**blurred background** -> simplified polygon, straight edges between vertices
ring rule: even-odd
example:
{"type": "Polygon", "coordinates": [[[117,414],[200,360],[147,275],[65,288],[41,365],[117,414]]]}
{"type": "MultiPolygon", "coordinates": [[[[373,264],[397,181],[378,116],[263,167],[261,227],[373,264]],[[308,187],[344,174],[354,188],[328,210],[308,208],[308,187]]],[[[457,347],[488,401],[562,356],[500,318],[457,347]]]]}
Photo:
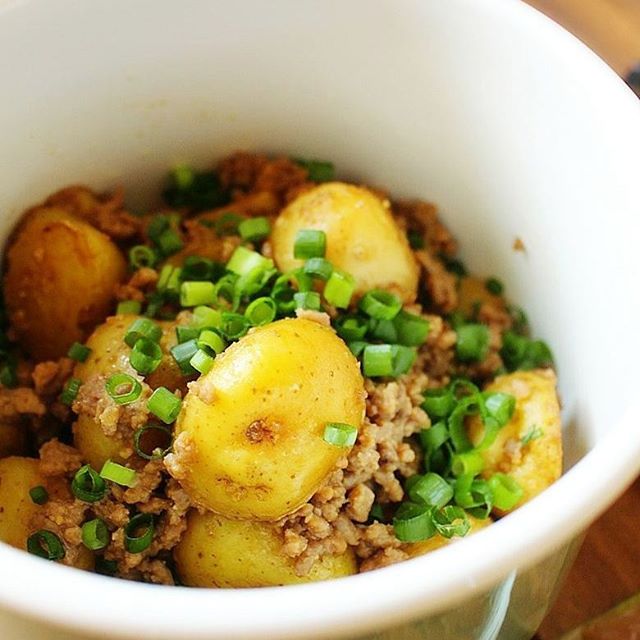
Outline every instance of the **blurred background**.
{"type": "MultiPolygon", "coordinates": [[[[538,633],[538,640],[640,640],[640,478],[625,495],[588,531],[584,544],[553,609],[549,614],[538,633]]],[[[634,87],[640,93],[640,0],[524,0],[562,25],[583,41],[634,87]]]]}

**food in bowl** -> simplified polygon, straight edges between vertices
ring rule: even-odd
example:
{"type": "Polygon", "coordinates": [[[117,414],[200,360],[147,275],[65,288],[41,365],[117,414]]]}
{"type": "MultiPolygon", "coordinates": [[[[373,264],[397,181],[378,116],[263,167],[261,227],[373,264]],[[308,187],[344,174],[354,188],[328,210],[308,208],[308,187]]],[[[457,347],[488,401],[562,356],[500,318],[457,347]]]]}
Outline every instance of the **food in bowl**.
{"type": "Polygon", "coordinates": [[[469,275],[457,257],[457,243],[429,203],[393,201],[380,189],[336,181],[332,164],[238,152],[220,161],[215,171],[198,173],[185,166],[174,169],[161,211],[134,215],[125,209],[122,191],[101,195],[76,185],[57,192],[24,214],[8,244],[4,277],[5,317],[4,363],[0,372],[3,418],[0,433],[0,540],[50,560],[127,579],[208,587],[246,587],[289,584],[352,575],[420,555],[476,531],[536,496],[560,476],[562,461],[560,417],[552,355],[544,342],[530,338],[524,312],[507,303],[500,280],[469,275]]]}

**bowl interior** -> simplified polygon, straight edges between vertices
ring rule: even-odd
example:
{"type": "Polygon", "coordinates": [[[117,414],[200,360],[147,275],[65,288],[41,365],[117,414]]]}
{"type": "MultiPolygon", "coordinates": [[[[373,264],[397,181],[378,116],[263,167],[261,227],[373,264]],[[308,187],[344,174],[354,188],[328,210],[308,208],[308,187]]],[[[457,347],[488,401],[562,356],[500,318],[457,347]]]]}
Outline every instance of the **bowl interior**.
{"type": "MultiPolygon", "coordinates": [[[[538,14],[513,2],[425,1],[369,2],[306,1],[240,2],[128,0],[58,0],[47,2],[8,2],[0,15],[0,76],[6,97],[0,105],[1,168],[0,233],[5,236],[21,211],[53,190],[69,183],[84,183],[101,190],[124,184],[132,210],[142,210],[156,200],[166,169],[183,160],[205,168],[225,153],[240,148],[334,160],[342,177],[388,188],[396,196],[429,198],[440,206],[443,218],[460,240],[463,258],[473,272],[501,277],[512,300],[526,308],[536,334],[548,340],[557,357],[564,407],[568,467],[604,441],[634,399],[639,300],[633,274],[640,273],[639,253],[634,249],[637,209],[636,165],[640,128],[636,101],[595,56],[538,14]],[[513,251],[514,239],[521,238],[526,251],[513,251]]],[[[640,434],[615,461],[629,472],[629,456],[640,447],[640,434]]],[[[554,510],[544,496],[531,505],[532,519],[554,510]]],[[[594,511],[606,504],[605,488],[595,483],[594,511]]],[[[481,567],[452,567],[462,581],[481,567]]],[[[522,551],[538,534],[523,533],[522,551]]]]}

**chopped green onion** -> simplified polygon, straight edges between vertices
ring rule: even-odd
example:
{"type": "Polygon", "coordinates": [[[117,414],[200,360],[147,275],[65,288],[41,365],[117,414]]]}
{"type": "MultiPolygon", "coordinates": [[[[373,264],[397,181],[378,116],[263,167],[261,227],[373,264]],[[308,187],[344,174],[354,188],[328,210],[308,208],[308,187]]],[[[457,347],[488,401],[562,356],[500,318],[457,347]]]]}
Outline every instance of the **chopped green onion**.
{"type": "Polygon", "coordinates": [[[269,282],[278,271],[274,269],[269,269],[265,270],[261,267],[257,267],[252,270],[238,277],[235,282],[234,298],[250,298],[257,294],[268,286],[269,282]]]}
{"type": "Polygon", "coordinates": [[[484,406],[489,416],[493,417],[498,423],[499,427],[505,426],[511,419],[515,410],[516,400],[514,396],[508,393],[496,392],[483,392],[484,406]]]}
{"type": "Polygon", "coordinates": [[[493,493],[490,487],[486,481],[474,479],[471,475],[463,475],[456,478],[454,489],[454,499],[457,505],[465,509],[473,516],[480,519],[486,519],[491,512],[493,505],[493,493]]]}
{"type": "Polygon", "coordinates": [[[146,513],[140,513],[133,517],[124,528],[124,535],[125,549],[131,553],[139,553],[147,549],[150,545],[153,539],[154,531],[154,519],[152,514],[146,513]]]}
{"type": "Polygon", "coordinates": [[[157,254],[151,247],[139,244],[141,245],[136,245],[130,249],[128,254],[130,266],[135,270],[145,267],[152,267],[156,264],[157,258],[157,254]]]}
{"type": "Polygon", "coordinates": [[[355,279],[348,273],[334,269],[326,283],[323,294],[327,302],[334,307],[344,309],[348,308],[355,289],[355,279]]]}
{"type": "Polygon", "coordinates": [[[330,277],[333,271],[333,266],[329,261],[321,257],[314,258],[311,258],[306,261],[303,266],[303,273],[308,276],[327,281],[330,277]]]}
{"type": "Polygon", "coordinates": [[[362,354],[364,349],[370,344],[364,341],[352,341],[348,343],[348,346],[354,356],[357,358],[362,354]]]}
{"type": "Polygon", "coordinates": [[[244,316],[236,313],[224,312],[222,315],[222,324],[220,328],[221,332],[226,339],[232,341],[238,339],[246,334],[250,327],[249,320],[244,316]]]}
{"type": "Polygon", "coordinates": [[[123,373],[117,373],[108,378],[105,385],[107,392],[112,399],[118,404],[123,405],[129,404],[138,399],[142,391],[142,387],[139,381],[129,374],[123,373]]]}
{"type": "Polygon", "coordinates": [[[229,211],[222,214],[214,223],[214,227],[216,234],[220,237],[238,235],[239,224],[243,219],[239,214],[229,211]]]}
{"type": "Polygon", "coordinates": [[[434,424],[433,423],[429,429],[423,429],[420,433],[420,439],[421,445],[426,454],[430,454],[439,449],[449,438],[449,434],[445,421],[441,421],[434,424]]]}
{"type": "Polygon", "coordinates": [[[201,332],[197,340],[197,345],[199,349],[206,349],[218,355],[226,348],[226,344],[222,337],[215,331],[207,329],[201,332]]]}
{"type": "Polygon", "coordinates": [[[447,421],[451,440],[453,447],[456,452],[460,452],[469,451],[472,447],[471,443],[468,437],[465,425],[465,418],[469,415],[474,415],[478,413],[482,399],[479,393],[474,393],[469,396],[459,400],[456,406],[450,415],[447,421]]]}
{"type": "Polygon", "coordinates": [[[118,303],[116,310],[116,315],[138,315],[141,311],[142,305],[139,301],[133,300],[126,300],[118,303]]]}
{"type": "Polygon", "coordinates": [[[296,159],[295,162],[307,170],[307,176],[310,181],[319,183],[331,181],[335,178],[335,168],[333,163],[326,161],[310,160],[296,159]]]}
{"type": "Polygon", "coordinates": [[[203,349],[199,349],[193,356],[190,361],[191,366],[197,371],[203,375],[209,372],[212,367],[214,363],[214,358],[207,351],[203,349]]]}
{"type": "Polygon", "coordinates": [[[116,561],[112,560],[107,560],[101,555],[97,555],[95,558],[95,570],[97,574],[108,576],[114,576],[117,570],[118,565],[116,561]]]}
{"type": "Polygon", "coordinates": [[[171,177],[175,186],[179,190],[186,190],[190,188],[194,182],[195,176],[194,170],[190,166],[183,164],[175,166],[171,173],[171,177]]]}
{"type": "Polygon", "coordinates": [[[243,220],[238,226],[238,231],[243,240],[250,242],[259,242],[267,238],[271,231],[270,221],[265,217],[256,217],[243,220]]]}
{"type": "Polygon", "coordinates": [[[79,391],[79,389],[82,383],[79,379],[75,378],[70,378],[65,384],[62,392],[60,395],[59,399],[61,403],[67,406],[71,406],[75,400],[79,391]]]}
{"type": "Polygon", "coordinates": [[[147,402],[147,409],[153,414],[166,424],[170,424],[174,422],[180,413],[182,403],[181,399],[175,396],[171,391],[164,387],[157,387],[147,402]]]}
{"type": "Polygon", "coordinates": [[[528,370],[541,367],[550,366],[553,364],[553,356],[548,346],[545,342],[538,340],[532,340],[524,336],[521,336],[511,331],[506,331],[503,336],[503,345],[500,353],[508,370],[512,371],[517,369],[528,370]]]}
{"type": "Polygon", "coordinates": [[[499,296],[503,294],[504,290],[504,286],[502,282],[494,277],[490,277],[485,282],[485,287],[488,292],[494,295],[499,296]]]}
{"type": "Polygon", "coordinates": [[[510,511],[520,502],[524,494],[523,490],[517,481],[512,477],[502,473],[495,473],[488,479],[488,484],[493,494],[493,506],[503,511],[510,511]]]}
{"type": "Polygon", "coordinates": [[[396,316],[393,321],[397,334],[397,342],[402,345],[409,346],[420,346],[425,342],[429,332],[429,321],[417,315],[401,310],[396,316]]]}
{"type": "Polygon", "coordinates": [[[67,357],[75,361],[80,362],[85,362],[92,350],[88,347],[84,345],[77,342],[73,342],[75,343],[68,349],[67,357]]]}
{"type": "Polygon", "coordinates": [[[397,316],[402,307],[402,301],[395,295],[387,291],[380,289],[374,289],[366,293],[359,302],[359,309],[371,317],[380,320],[392,320],[397,316]]]}
{"type": "Polygon", "coordinates": [[[317,311],[321,310],[321,302],[319,293],[312,291],[308,291],[304,292],[298,292],[294,293],[293,298],[297,309],[317,311]]]}
{"type": "Polygon", "coordinates": [[[393,376],[398,377],[405,374],[410,370],[414,363],[417,355],[416,349],[413,347],[408,347],[401,345],[392,345],[393,367],[393,376]]]}
{"type": "Polygon", "coordinates": [[[517,334],[523,335],[527,333],[529,329],[529,324],[527,316],[523,309],[514,305],[509,305],[507,309],[513,322],[513,331],[517,334]]]}
{"type": "Polygon", "coordinates": [[[44,486],[40,485],[30,489],[29,494],[32,502],[38,505],[42,505],[46,503],[49,499],[49,495],[47,490],[44,486]]]}
{"type": "Polygon", "coordinates": [[[212,304],[216,302],[216,290],[215,286],[212,282],[192,281],[187,281],[182,283],[180,291],[180,304],[184,307],[195,307],[195,306],[212,304]]]}
{"type": "Polygon", "coordinates": [[[103,478],[88,464],[80,468],[75,474],[71,484],[71,490],[75,497],[82,501],[90,503],[97,502],[105,497],[107,488],[103,478]]]}
{"type": "Polygon", "coordinates": [[[415,503],[421,503],[438,508],[443,507],[450,502],[454,495],[454,491],[450,484],[439,475],[435,473],[428,473],[423,476],[417,476],[408,490],[408,494],[411,501],[415,503]]]}
{"type": "Polygon", "coordinates": [[[276,313],[276,303],[272,298],[266,297],[259,297],[248,305],[245,311],[245,315],[252,326],[261,326],[270,323],[275,319],[276,313]]]}
{"type": "Polygon", "coordinates": [[[324,231],[315,229],[300,229],[296,235],[294,245],[294,258],[299,259],[324,258],[326,250],[326,235],[324,231]]]}
{"type": "Polygon", "coordinates": [[[214,265],[213,261],[204,257],[190,255],[185,258],[182,265],[181,278],[185,281],[206,281],[211,279],[214,269],[214,265]]]}
{"type": "Polygon", "coordinates": [[[240,276],[248,273],[259,267],[263,272],[274,267],[273,261],[263,256],[259,253],[242,246],[238,246],[235,250],[228,262],[226,266],[227,270],[240,276]]]}
{"type": "Polygon", "coordinates": [[[162,350],[158,343],[146,338],[140,338],[135,343],[129,357],[130,364],[137,372],[143,375],[147,375],[155,371],[162,361],[162,350]]]}
{"type": "Polygon", "coordinates": [[[193,310],[190,326],[198,329],[211,328],[216,328],[220,327],[222,321],[221,312],[206,306],[196,306],[193,310]]]}
{"type": "Polygon", "coordinates": [[[191,358],[193,357],[198,350],[197,339],[193,338],[174,346],[170,350],[172,356],[178,365],[183,375],[191,375],[195,373],[195,371],[190,363],[191,358]]]}
{"type": "Polygon", "coordinates": [[[341,447],[350,447],[354,445],[357,439],[358,431],[356,427],[352,425],[341,423],[326,423],[323,435],[324,441],[334,446],[341,447]]]}
{"type": "Polygon", "coordinates": [[[528,445],[532,442],[542,437],[544,434],[543,430],[533,424],[525,434],[520,440],[523,447],[528,445]]]}
{"type": "Polygon", "coordinates": [[[398,343],[398,336],[394,321],[381,319],[380,320],[371,318],[369,321],[368,334],[371,339],[380,340],[386,343],[394,344],[398,343]]]}
{"type": "Polygon", "coordinates": [[[147,460],[161,459],[170,451],[172,444],[172,435],[170,430],[163,426],[150,424],[138,429],[134,434],[134,449],[137,455],[147,460]]]}
{"type": "Polygon", "coordinates": [[[132,323],[127,330],[124,340],[129,347],[133,347],[140,338],[146,338],[155,342],[158,342],[162,336],[162,329],[154,322],[147,318],[139,318],[132,323]]]}
{"type": "Polygon", "coordinates": [[[465,512],[462,508],[451,505],[449,505],[433,513],[433,522],[438,533],[448,539],[456,536],[463,537],[470,531],[470,522],[465,512]]]}
{"type": "Polygon", "coordinates": [[[289,284],[281,283],[279,285],[277,281],[271,293],[271,297],[275,302],[279,313],[284,314],[292,313],[296,307],[296,302],[294,297],[296,292],[289,284]]]}
{"type": "Polygon", "coordinates": [[[416,230],[409,230],[407,233],[407,238],[411,249],[416,250],[424,249],[425,245],[424,237],[422,233],[416,230]]]}
{"type": "Polygon", "coordinates": [[[424,399],[421,406],[431,418],[444,418],[450,415],[457,403],[457,401],[451,389],[447,387],[441,388],[429,389],[424,392],[424,399]]]}
{"type": "Polygon", "coordinates": [[[169,296],[175,296],[179,294],[182,277],[182,268],[167,264],[162,267],[156,287],[157,291],[161,292],[169,296]]]}
{"type": "Polygon", "coordinates": [[[156,244],[163,232],[170,228],[171,220],[168,215],[155,215],[150,221],[147,227],[147,234],[150,240],[151,240],[156,244]]]}
{"type": "Polygon", "coordinates": [[[345,315],[335,321],[335,328],[338,335],[347,342],[360,341],[365,337],[368,329],[368,321],[361,317],[354,315],[345,315]]]}
{"type": "Polygon", "coordinates": [[[477,361],[482,361],[487,355],[489,348],[489,330],[487,326],[482,324],[465,324],[456,329],[457,336],[456,347],[456,353],[459,360],[464,362],[477,361]]]}
{"type": "Polygon", "coordinates": [[[374,503],[371,508],[369,515],[369,522],[385,522],[385,516],[384,511],[382,507],[379,503],[374,503]]]}
{"type": "Polygon", "coordinates": [[[157,238],[156,245],[163,256],[168,256],[176,253],[183,248],[184,244],[178,232],[174,229],[168,228],[157,238]]]}
{"type": "Polygon", "coordinates": [[[54,532],[42,529],[28,536],[27,543],[27,549],[29,553],[48,560],[55,561],[64,558],[65,554],[64,547],[59,537],[54,532]]]}
{"type": "Polygon", "coordinates": [[[370,345],[365,346],[363,353],[363,372],[366,377],[380,377],[393,375],[394,368],[393,357],[393,346],[385,344],[381,345],[370,345]]]}
{"type": "Polygon", "coordinates": [[[109,459],[104,464],[100,473],[101,478],[111,481],[121,486],[132,487],[136,485],[138,479],[136,471],[114,462],[109,459]]]}
{"type": "Polygon", "coordinates": [[[484,468],[484,459],[480,453],[474,450],[456,454],[452,457],[451,464],[451,469],[454,476],[466,475],[477,476],[484,468]]]}
{"type": "Polygon", "coordinates": [[[17,360],[13,354],[10,354],[7,360],[0,368],[0,383],[7,388],[12,388],[16,386],[18,382],[17,373],[17,360]]]}
{"type": "Polygon", "coordinates": [[[468,272],[463,262],[458,259],[447,256],[442,254],[438,257],[440,257],[444,264],[447,270],[460,278],[466,276],[468,272]]]}
{"type": "Polygon", "coordinates": [[[175,328],[178,345],[191,340],[197,339],[200,333],[201,329],[196,327],[188,326],[190,327],[180,325],[175,328]]]}
{"type": "Polygon", "coordinates": [[[434,535],[436,530],[433,523],[432,512],[432,508],[425,505],[418,505],[409,502],[401,504],[393,520],[394,531],[397,538],[402,542],[418,542],[430,538],[434,535]]]}
{"type": "Polygon", "coordinates": [[[95,518],[83,524],[81,532],[83,545],[84,544],[89,550],[96,551],[103,549],[108,545],[110,537],[109,531],[103,519],[95,518]]]}
{"type": "Polygon", "coordinates": [[[170,177],[170,186],[162,192],[163,197],[168,204],[173,207],[185,207],[195,211],[201,211],[222,206],[229,202],[229,194],[222,186],[216,173],[211,171],[201,172],[192,171],[192,177],[185,179],[172,173],[170,177]]]}

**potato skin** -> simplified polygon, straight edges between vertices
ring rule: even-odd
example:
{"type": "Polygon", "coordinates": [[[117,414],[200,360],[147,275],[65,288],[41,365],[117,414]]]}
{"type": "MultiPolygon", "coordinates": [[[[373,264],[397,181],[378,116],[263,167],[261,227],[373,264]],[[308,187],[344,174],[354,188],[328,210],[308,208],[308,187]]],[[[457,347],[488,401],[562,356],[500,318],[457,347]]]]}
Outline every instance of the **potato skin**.
{"type": "Polygon", "coordinates": [[[28,536],[32,533],[31,526],[31,521],[39,507],[31,499],[29,493],[30,489],[39,485],[43,485],[44,481],[39,472],[38,460],[29,458],[11,456],[0,460],[0,540],[20,549],[25,549],[28,536]]]}
{"type": "Polygon", "coordinates": [[[301,194],[282,211],[276,221],[271,238],[275,262],[281,270],[286,271],[300,266],[302,262],[293,258],[293,251],[296,234],[300,229],[322,229],[327,235],[327,259],[339,269],[349,272],[356,280],[356,294],[361,294],[373,288],[387,289],[399,295],[404,302],[413,302],[416,298],[419,272],[418,267],[405,235],[394,221],[387,204],[367,189],[339,182],[323,184],[301,194]]]}
{"type": "Polygon", "coordinates": [[[226,588],[275,586],[310,582],[345,576],[358,573],[354,554],[350,548],[341,555],[325,556],[314,564],[308,575],[301,577],[296,575],[293,561],[283,553],[281,534],[274,524],[244,520],[232,520],[216,514],[191,512],[187,529],[180,542],[174,550],[177,570],[182,581],[189,586],[226,588]]]}
{"type": "Polygon", "coordinates": [[[19,229],[7,253],[7,269],[4,280],[6,304],[20,344],[36,361],[55,359],[64,355],[74,341],[83,341],[91,330],[106,317],[113,303],[114,286],[126,276],[126,260],[109,238],[85,222],[61,209],[53,208],[40,208],[31,213],[19,229]]]}
{"type": "MultiPolygon", "coordinates": [[[[123,372],[133,376],[142,382],[143,378],[136,373],[129,363],[130,348],[123,341],[128,328],[138,317],[134,315],[119,315],[110,317],[103,324],[99,325],[85,343],[92,350],[86,361],[76,365],[73,375],[84,383],[90,378],[100,376],[105,379],[118,372],[123,372]]],[[[131,447],[132,443],[125,443],[115,437],[111,438],[105,435],[100,426],[92,417],[81,414],[73,425],[74,444],[93,467],[99,470],[108,458],[119,460],[122,447],[131,447]]],[[[164,332],[160,342],[163,352],[162,362],[154,372],[145,378],[145,382],[153,389],[163,385],[173,391],[177,389],[186,390],[187,379],[182,375],[170,352],[170,348],[176,344],[175,323],[169,322],[158,322],[164,332]]]]}
{"type": "Polygon", "coordinates": [[[364,387],[358,364],[344,343],[330,328],[306,319],[285,319],[253,330],[216,359],[211,370],[192,386],[183,403],[182,411],[176,426],[176,447],[181,440],[189,443],[182,454],[177,447],[176,459],[182,472],[175,474],[194,501],[208,509],[229,517],[275,520],[293,511],[309,499],[342,457],[350,450],[330,445],[322,439],[326,422],[341,422],[360,427],[364,414],[364,387]]]}
{"type": "MultiPolygon", "coordinates": [[[[500,430],[495,441],[483,454],[485,464],[484,477],[489,477],[496,472],[506,473],[514,478],[523,489],[524,495],[518,506],[522,505],[540,493],[558,479],[562,472],[562,446],[560,408],[556,388],[556,374],[550,369],[527,371],[518,371],[498,377],[486,387],[487,391],[510,393],[516,398],[515,411],[509,423],[500,430]],[[520,441],[533,428],[540,429],[542,435],[523,446],[520,441]]],[[[469,421],[469,434],[473,443],[477,444],[481,439],[483,432],[482,424],[477,417],[469,421]]]]}

